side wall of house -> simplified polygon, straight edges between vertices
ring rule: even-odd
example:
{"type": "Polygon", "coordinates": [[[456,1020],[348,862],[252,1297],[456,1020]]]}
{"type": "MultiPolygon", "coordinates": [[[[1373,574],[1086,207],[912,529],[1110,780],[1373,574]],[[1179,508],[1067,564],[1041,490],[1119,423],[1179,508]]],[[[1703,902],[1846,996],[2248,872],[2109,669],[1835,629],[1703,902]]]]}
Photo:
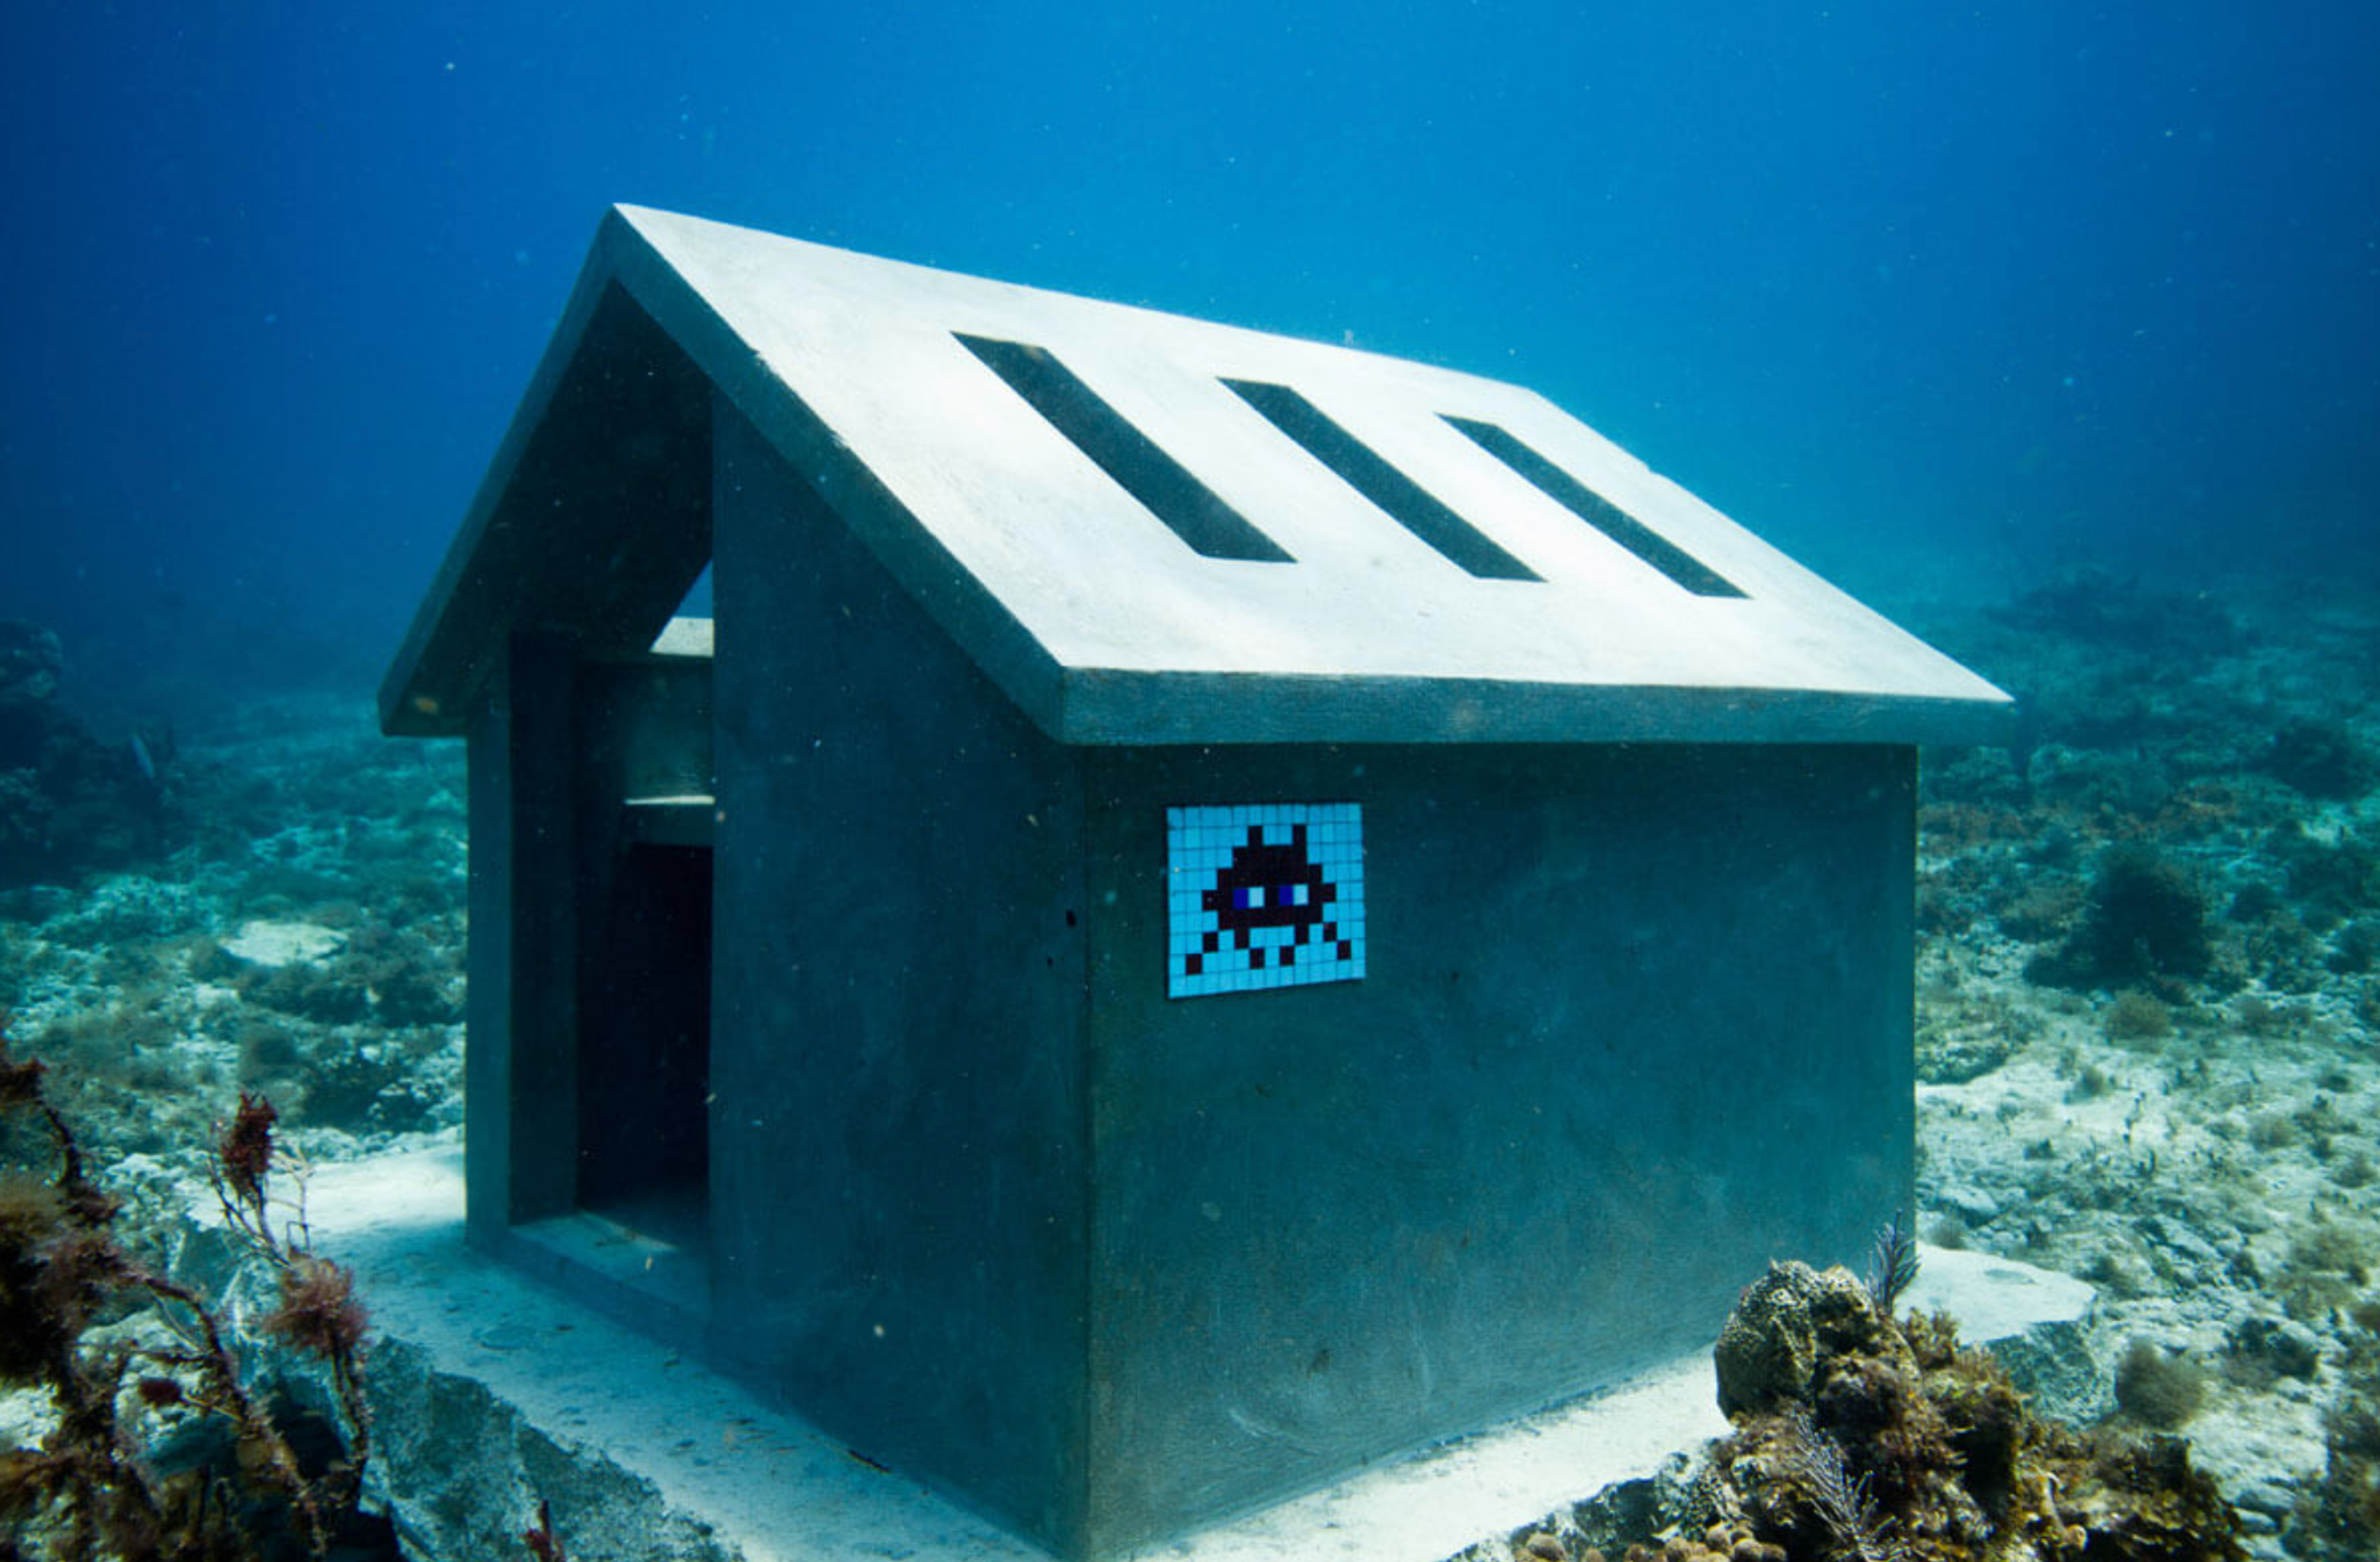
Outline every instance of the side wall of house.
{"type": "Polygon", "coordinates": [[[1083,820],[1076,762],[1017,713],[748,424],[722,400],[715,430],[715,904],[710,1129],[714,1343],[863,1455],[941,1486],[1002,1520],[1063,1547],[1077,1542],[1083,1495],[1085,1143],[1083,820]]]}
{"type": "Polygon", "coordinates": [[[1103,751],[1090,769],[1095,900],[1113,896],[1092,945],[1094,1142],[1092,1532],[1103,1545],[1140,1541],[1338,1477],[1359,1461],[1524,1411],[1675,1353],[1707,1350],[1737,1290],[1775,1257],[1860,1264],[1874,1227],[1912,1200],[1912,967],[1914,762],[1905,747],[1443,746],[1103,751]],[[1166,996],[1168,805],[1349,802],[1361,805],[1366,973],[1360,980],[1170,1000],[1166,996]]]}

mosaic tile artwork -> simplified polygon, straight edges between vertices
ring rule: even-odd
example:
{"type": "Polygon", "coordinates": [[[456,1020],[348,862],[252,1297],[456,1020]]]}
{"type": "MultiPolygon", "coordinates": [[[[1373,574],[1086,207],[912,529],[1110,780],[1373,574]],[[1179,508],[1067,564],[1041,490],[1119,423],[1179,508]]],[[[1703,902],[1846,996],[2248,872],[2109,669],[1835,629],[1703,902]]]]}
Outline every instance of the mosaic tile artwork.
{"type": "Polygon", "coordinates": [[[1188,998],[1361,978],[1365,973],[1365,919],[1360,807],[1352,803],[1172,807],[1168,809],[1169,919],[1168,998],[1188,998]]]}

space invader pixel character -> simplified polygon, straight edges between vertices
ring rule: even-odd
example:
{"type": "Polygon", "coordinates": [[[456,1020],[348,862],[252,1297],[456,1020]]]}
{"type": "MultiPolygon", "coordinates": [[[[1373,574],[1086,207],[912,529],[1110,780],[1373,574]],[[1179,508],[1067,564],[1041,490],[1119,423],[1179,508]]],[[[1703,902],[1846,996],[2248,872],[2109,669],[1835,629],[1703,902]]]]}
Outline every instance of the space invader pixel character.
{"type": "Polygon", "coordinates": [[[1366,963],[1360,807],[1353,803],[1192,806],[1168,808],[1169,927],[1168,997],[1185,998],[1360,978],[1366,963]]]}

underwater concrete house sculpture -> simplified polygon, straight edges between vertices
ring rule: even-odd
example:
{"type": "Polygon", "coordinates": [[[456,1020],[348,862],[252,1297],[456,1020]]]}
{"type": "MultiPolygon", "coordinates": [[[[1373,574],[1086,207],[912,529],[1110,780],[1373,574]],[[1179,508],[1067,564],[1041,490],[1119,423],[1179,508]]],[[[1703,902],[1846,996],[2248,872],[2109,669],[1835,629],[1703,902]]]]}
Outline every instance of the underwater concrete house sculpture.
{"type": "Polygon", "coordinates": [[[473,1238],[779,1393],[860,1455],[941,1489],[1066,1557],[1112,1556],[1707,1345],[1742,1278],[1774,1254],[1850,1259],[1912,1191],[1912,958],[1916,745],[1994,741],[2009,702],[1526,390],[1378,356],[923,269],[654,211],[612,211],[523,406],[382,690],[389,733],[468,737],[471,864],[467,1161],[473,1238]],[[672,616],[708,564],[713,618],[672,616]]]}

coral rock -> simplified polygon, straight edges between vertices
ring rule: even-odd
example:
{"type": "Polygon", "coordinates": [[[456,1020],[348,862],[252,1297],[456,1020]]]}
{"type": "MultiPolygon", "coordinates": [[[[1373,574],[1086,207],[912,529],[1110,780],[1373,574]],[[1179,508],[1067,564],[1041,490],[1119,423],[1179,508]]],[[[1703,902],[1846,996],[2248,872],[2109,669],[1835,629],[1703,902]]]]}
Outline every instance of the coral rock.
{"type": "Polygon", "coordinates": [[[1719,1408],[1732,1419],[1788,1401],[1815,1402],[1821,1362],[1853,1353],[1888,1358],[1915,1375],[1915,1362],[1898,1332],[1879,1317],[1863,1282],[1840,1265],[1820,1273],[1797,1261],[1771,1265],[1767,1274],[1742,1293],[1715,1349],[1719,1408]]]}

